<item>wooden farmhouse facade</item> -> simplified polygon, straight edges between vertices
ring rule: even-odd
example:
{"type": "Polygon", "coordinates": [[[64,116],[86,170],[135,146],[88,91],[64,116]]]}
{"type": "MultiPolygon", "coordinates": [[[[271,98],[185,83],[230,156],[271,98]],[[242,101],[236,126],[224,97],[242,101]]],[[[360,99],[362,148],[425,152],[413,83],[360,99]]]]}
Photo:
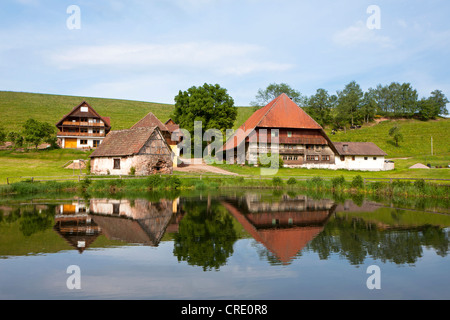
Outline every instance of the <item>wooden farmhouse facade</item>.
{"type": "Polygon", "coordinates": [[[101,116],[85,101],[84,101],[75,107],[55,125],[58,129],[57,136],[57,142],[61,148],[97,148],[111,129],[110,118],[101,116]]]}
{"type": "Polygon", "coordinates": [[[112,131],[106,136],[102,144],[90,155],[91,161],[91,173],[96,174],[127,175],[133,171],[137,175],[149,175],[158,173],[165,174],[171,174],[173,171],[172,151],[160,129],[156,126],[152,127],[138,127],[131,129],[112,131]]]}
{"type": "Polygon", "coordinates": [[[286,167],[322,168],[333,169],[364,170],[386,170],[385,159],[386,153],[372,143],[360,142],[333,143],[319,124],[285,94],[281,94],[264,107],[253,113],[249,118],[226,142],[219,152],[223,152],[223,158],[229,163],[242,163],[246,162],[256,164],[261,153],[278,153],[286,167]]]}

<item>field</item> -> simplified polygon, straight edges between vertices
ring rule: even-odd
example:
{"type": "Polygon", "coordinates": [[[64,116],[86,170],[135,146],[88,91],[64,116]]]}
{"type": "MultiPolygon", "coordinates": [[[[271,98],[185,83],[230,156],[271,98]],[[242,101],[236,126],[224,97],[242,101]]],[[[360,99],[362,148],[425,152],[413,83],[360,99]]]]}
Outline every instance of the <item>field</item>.
{"type": "MultiPolygon", "coordinates": [[[[299,169],[282,168],[278,171],[277,176],[302,176],[309,177],[316,176],[333,177],[341,175],[349,179],[359,174],[364,177],[393,178],[450,178],[450,145],[446,136],[450,131],[450,119],[441,119],[426,122],[415,120],[389,120],[374,124],[366,125],[359,129],[354,130],[340,131],[333,136],[328,128],[327,133],[332,141],[372,141],[389,154],[388,158],[395,159],[395,170],[386,172],[361,172],[341,170],[299,169]],[[388,134],[389,129],[394,125],[398,125],[403,135],[403,139],[397,147],[388,134]],[[418,163],[429,164],[434,167],[443,167],[429,170],[425,169],[409,169],[410,165],[418,163]],[[433,146],[433,155],[430,153],[433,146]],[[430,144],[433,137],[433,145],[430,144]]],[[[170,118],[173,111],[173,105],[148,102],[80,97],[10,92],[0,91],[0,127],[4,128],[6,132],[13,131],[20,131],[23,123],[30,117],[53,124],[57,122],[76,105],[85,100],[89,103],[102,115],[110,116],[113,130],[129,128],[146,114],[151,111],[163,122],[170,118]]],[[[88,159],[89,152],[76,150],[31,150],[24,152],[3,149],[0,153],[0,184],[6,183],[6,177],[71,175],[79,173],[69,169],[64,169],[63,165],[73,159],[88,159]]],[[[247,166],[226,165],[217,165],[224,169],[244,175],[260,175],[260,169],[247,166]]],[[[252,113],[254,109],[247,107],[238,107],[238,117],[233,128],[238,128],[252,113]]]]}

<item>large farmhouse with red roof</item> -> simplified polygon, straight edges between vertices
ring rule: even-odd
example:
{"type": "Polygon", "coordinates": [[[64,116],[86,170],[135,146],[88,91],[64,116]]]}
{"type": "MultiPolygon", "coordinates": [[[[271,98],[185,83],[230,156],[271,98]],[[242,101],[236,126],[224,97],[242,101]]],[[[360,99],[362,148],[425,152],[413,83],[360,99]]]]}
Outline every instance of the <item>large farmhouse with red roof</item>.
{"type": "Polygon", "coordinates": [[[286,167],[324,168],[335,169],[362,170],[386,170],[385,159],[386,153],[374,144],[370,142],[355,142],[333,143],[319,124],[285,94],[281,94],[264,107],[253,113],[249,118],[226,142],[219,152],[223,152],[224,159],[229,163],[247,163],[256,164],[260,153],[278,153],[286,167]]]}

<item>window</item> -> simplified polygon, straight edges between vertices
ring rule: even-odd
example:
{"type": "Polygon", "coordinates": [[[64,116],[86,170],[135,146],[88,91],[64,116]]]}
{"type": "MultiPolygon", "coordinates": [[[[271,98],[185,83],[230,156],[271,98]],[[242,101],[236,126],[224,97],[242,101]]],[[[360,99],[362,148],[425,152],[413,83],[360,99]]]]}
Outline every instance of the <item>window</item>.
{"type": "Polygon", "coordinates": [[[345,156],[340,156],[340,160],[343,161],[345,161],[345,156]]]}
{"type": "Polygon", "coordinates": [[[88,107],[81,107],[80,110],[82,112],[88,112],[88,107]]]}
{"type": "Polygon", "coordinates": [[[86,145],[87,144],[87,140],[80,140],[80,145],[86,145]]]}
{"type": "Polygon", "coordinates": [[[314,156],[314,160],[317,161],[319,161],[319,156],[317,155],[318,156],[314,156]]]}
{"type": "Polygon", "coordinates": [[[329,161],[330,160],[330,156],[328,155],[323,155],[322,157],[322,161],[329,161]]]}
{"type": "Polygon", "coordinates": [[[98,147],[100,144],[100,140],[93,140],[93,147],[98,147]]]}
{"type": "Polygon", "coordinates": [[[115,214],[119,214],[120,212],[120,203],[115,203],[111,204],[113,205],[113,212],[111,213],[115,214]]]}
{"type": "Polygon", "coordinates": [[[100,133],[100,129],[93,129],[93,133],[100,133]]]}
{"type": "Polygon", "coordinates": [[[352,156],[352,161],[355,161],[355,156],[352,156]]]}
{"type": "Polygon", "coordinates": [[[288,137],[292,137],[292,131],[287,131],[287,135],[288,137]]]}
{"type": "Polygon", "coordinates": [[[377,160],[377,157],[373,157],[373,160],[377,160]]]}
{"type": "Polygon", "coordinates": [[[113,164],[113,169],[120,169],[120,159],[113,159],[114,163],[113,164]]]}
{"type": "Polygon", "coordinates": [[[271,130],[271,136],[274,137],[278,137],[278,131],[276,128],[275,130],[271,130]]]}
{"type": "Polygon", "coordinates": [[[82,128],[81,127],[80,132],[85,133],[89,132],[88,131],[88,129],[86,128],[82,128]]]}
{"type": "Polygon", "coordinates": [[[364,160],[368,160],[368,157],[364,157],[364,160]]]}

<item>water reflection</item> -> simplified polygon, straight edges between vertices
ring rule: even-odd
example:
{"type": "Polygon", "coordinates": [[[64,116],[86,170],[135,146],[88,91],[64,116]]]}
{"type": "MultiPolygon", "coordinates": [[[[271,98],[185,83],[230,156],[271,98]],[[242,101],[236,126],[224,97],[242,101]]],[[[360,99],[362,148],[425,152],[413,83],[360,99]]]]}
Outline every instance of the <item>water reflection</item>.
{"type": "Polygon", "coordinates": [[[422,257],[425,248],[432,250],[439,256],[445,257],[449,250],[449,237],[450,215],[394,208],[364,199],[356,203],[351,200],[315,199],[305,195],[279,194],[260,192],[249,192],[244,194],[194,197],[182,197],[174,199],[113,199],[103,198],[47,202],[43,201],[0,206],[0,257],[5,257],[56,252],[66,250],[77,250],[81,254],[90,248],[102,248],[134,244],[157,247],[162,241],[173,242],[172,254],[181,262],[200,267],[205,271],[221,269],[234,254],[236,242],[241,239],[253,239],[258,244],[255,248],[261,259],[272,264],[288,265],[308,251],[315,253],[324,261],[336,255],[343,258],[353,265],[363,264],[367,258],[398,264],[414,264],[422,257]]]}

